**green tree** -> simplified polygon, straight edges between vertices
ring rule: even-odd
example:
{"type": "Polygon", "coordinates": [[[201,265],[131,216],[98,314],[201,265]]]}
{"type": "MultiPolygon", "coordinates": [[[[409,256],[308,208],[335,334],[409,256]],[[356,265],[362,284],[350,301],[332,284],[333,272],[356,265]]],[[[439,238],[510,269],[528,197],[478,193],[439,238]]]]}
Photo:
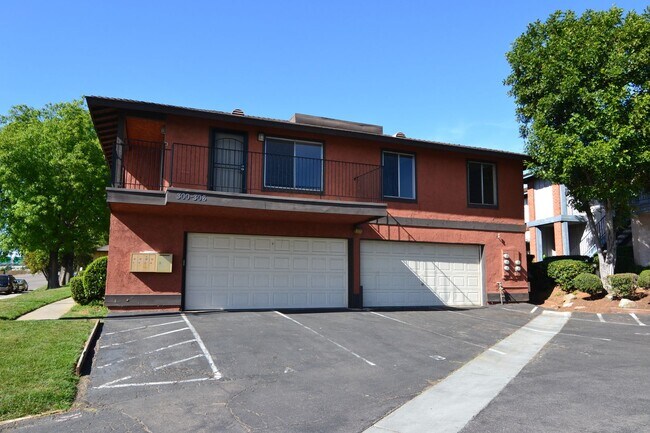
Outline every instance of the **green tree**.
{"type": "Polygon", "coordinates": [[[108,171],[89,114],[81,100],[66,103],[50,104],[41,109],[24,106],[14,106],[7,116],[0,117],[0,211],[3,245],[23,251],[45,253],[47,257],[48,288],[59,287],[60,258],[72,263],[71,256],[86,255],[106,236],[108,225],[108,211],[105,199],[105,190],[108,180],[108,171]]]}
{"type": "Polygon", "coordinates": [[[510,87],[509,94],[515,98],[517,115],[530,159],[529,166],[537,176],[568,187],[574,207],[586,213],[589,227],[596,238],[596,224],[591,206],[599,202],[605,212],[606,240],[597,244],[601,278],[605,287],[609,288],[607,276],[613,274],[616,258],[616,227],[614,217],[629,215],[631,200],[650,185],[650,7],[640,14],[631,11],[624,15],[623,10],[615,7],[607,11],[588,10],[581,17],[570,11],[557,11],[544,22],[537,21],[529,25],[525,33],[516,39],[506,56],[512,70],[504,83],[510,87]]]}

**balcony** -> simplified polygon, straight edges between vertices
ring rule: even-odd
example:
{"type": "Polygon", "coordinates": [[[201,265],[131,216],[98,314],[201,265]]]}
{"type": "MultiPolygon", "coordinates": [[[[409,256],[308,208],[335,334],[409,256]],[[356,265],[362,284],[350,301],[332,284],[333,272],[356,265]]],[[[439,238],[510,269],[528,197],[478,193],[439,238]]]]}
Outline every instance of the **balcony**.
{"type": "Polygon", "coordinates": [[[367,220],[386,215],[386,205],[382,203],[382,166],[362,163],[331,160],[317,157],[300,157],[289,155],[243,151],[241,147],[224,142],[220,146],[211,148],[206,146],[180,143],[166,143],[131,140],[114,149],[115,158],[112,167],[112,187],[109,191],[109,202],[138,203],[133,201],[133,196],[146,197],[147,204],[161,203],[164,196],[164,203],[204,204],[229,207],[259,208],[260,202],[266,210],[302,212],[359,214],[367,220]],[[128,194],[131,198],[123,200],[128,194]]]}

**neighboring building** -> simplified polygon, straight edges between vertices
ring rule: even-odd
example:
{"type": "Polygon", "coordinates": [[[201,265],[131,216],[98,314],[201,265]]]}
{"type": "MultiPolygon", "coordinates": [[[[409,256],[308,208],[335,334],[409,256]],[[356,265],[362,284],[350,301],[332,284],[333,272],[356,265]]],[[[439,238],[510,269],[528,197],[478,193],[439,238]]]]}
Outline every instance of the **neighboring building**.
{"type": "Polygon", "coordinates": [[[378,126],[297,114],[287,121],[248,116],[239,110],[229,113],[110,98],[87,97],[88,106],[113,178],[106,192],[111,214],[106,304],[111,308],[219,309],[319,308],[429,306],[480,306],[500,299],[500,286],[509,300],[527,300],[524,223],[521,195],[523,155],[387,135],[378,126]]]}
{"type": "Polygon", "coordinates": [[[645,193],[640,195],[634,204],[634,210],[631,225],[634,256],[635,264],[642,266],[650,266],[650,193],[645,193]]]}
{"type": "Polygon", "coordinates": [[[107,256],[108,255],[109,247],[108,245],[104,245],[102,246],[97,248],[92,254],[92,260],[95,260],[101,257],[107,256]]]}
{"type": "MultiPolygon", "coordinates": [[[[530,254],[534,256],[536,261],[541,261],[546,257],[566,255],[578,255],[591,256],[597,252],[595,239],[588,226],[585,214],[573,208],[568,198],[566,186],[562,185],[552,184],[548,181],[527,174],[524,178],[525,192],[525,209],[528,232],[526,239],[529,244],[530,254]]],[[[600,233],[604,234],[603,222],[600,206],[593,206],[592,210],[600,233]]]]}

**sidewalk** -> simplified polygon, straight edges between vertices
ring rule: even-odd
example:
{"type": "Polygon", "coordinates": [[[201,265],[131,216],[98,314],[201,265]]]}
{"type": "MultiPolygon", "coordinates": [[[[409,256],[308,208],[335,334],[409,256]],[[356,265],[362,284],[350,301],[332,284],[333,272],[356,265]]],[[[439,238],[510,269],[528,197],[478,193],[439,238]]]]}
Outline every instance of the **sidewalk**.
{"type": "Polygon", "coordinates": [[[75,303],[71,297],[47,305],[24,315],[15,320],[49,320],[58,319],[69,311],[75,303]]]}

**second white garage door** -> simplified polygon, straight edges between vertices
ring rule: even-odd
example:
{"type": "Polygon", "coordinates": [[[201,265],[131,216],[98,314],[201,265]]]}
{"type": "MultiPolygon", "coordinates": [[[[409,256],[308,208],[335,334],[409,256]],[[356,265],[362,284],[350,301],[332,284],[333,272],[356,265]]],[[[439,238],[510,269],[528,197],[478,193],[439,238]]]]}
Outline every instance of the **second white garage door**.
{"type": "Polygon", "coordinates": [[[303,238],[190,233],[187,240],[186,272],[185,281],[185,309],[325,308],[346,307],[348,294],[347,240],[341,239],[303,238]]]}
{"type": "Polygon", "coordinates": [[[405,242],[373,241],[361,241],[361,284],[363,288],[363,305],[369,307],[436,306],[481,306],[484,302],[479,245],[465,245],[405,242]]]}

